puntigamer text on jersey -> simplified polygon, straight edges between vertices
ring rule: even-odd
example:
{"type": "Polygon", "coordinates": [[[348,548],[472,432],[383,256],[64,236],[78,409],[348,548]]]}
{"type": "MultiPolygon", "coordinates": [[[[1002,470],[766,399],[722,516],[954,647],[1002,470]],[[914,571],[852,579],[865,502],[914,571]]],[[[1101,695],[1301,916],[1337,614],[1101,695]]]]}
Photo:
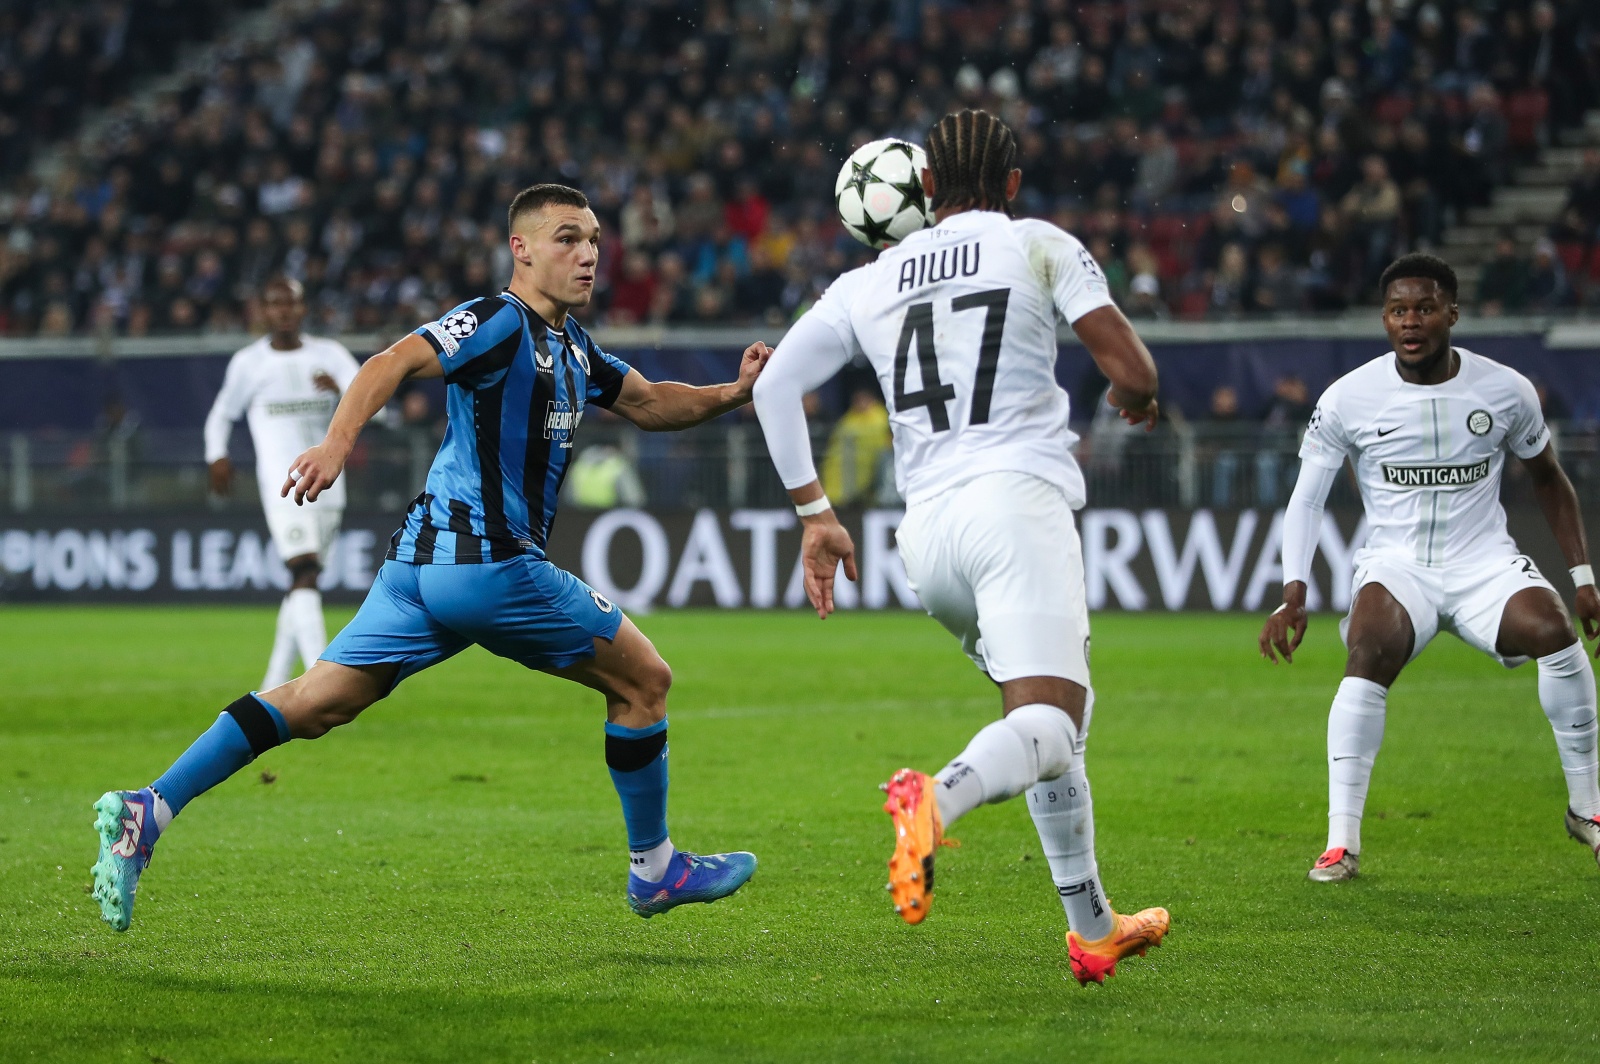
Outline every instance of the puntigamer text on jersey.
{"type": "Polygon", "coordinates": [[[1464,465],[1404,466],[1386,464],[1382,466],[1385,485],[1397,487],[1446,487],[1470,484],[1484,479],[1489,474],[1490,462],[1486,459],[1477,463],[1464,465]]]}

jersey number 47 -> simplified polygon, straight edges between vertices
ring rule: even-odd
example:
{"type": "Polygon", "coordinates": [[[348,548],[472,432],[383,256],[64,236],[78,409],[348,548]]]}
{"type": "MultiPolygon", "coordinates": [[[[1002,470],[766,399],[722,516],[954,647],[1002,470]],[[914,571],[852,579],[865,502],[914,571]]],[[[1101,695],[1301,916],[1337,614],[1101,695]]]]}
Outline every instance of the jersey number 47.
{"type": "MultiPolygon", "coordinates": [[[[942,381],[934,344],[933,302],[912,304],[907,310],[897,345],[894,366],[894,402],[897,413],[926,406],[934,433],[948,431],[951,426],[947,404],[956,396],[955,387],[942,381]],[[916,392],[905,391],[910,350],[914,342],[922,385],[916,392]]],[[[994,382],[1002,341],[1010,289],[997,289],[957,297],[951,301],[951,310],[956,313],[983,308],[987,310],[973,388],[969,425],[988,423],[994,382]]]]}

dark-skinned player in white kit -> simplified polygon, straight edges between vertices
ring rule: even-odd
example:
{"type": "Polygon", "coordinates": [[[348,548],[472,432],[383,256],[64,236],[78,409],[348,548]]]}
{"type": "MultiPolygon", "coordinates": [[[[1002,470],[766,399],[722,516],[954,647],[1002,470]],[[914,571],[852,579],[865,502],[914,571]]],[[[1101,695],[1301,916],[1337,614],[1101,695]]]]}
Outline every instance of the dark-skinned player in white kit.
{"type": "Polygon", "coordinates": [[[1130,423],[1155,425],[1157,374],[1149,353],[1111,299],[1103,273],[1080,241],[1045,221],[1011,219],[1010,208],[1020,184],[1015,137],[1002,121],[983,111],[945,116],[929,133],[923,182],[937,222],[882,253],[875,262],[841,276],[785,336],[755,387],[756,406],[775,464],[804,524],[802,549],[806,589],[820,617],[831,613],[836,569],[855,579],[854,545],[827,502],[813,464],[801,398],[861,353],[871,361],[890,405],[897,481],[908,510],[895,535],[907,575],[922,603],[1001,690],[1003,718],[980,730],[960,754],[935,775],[903,768],[885,787],[896,836],[889,886],[897,913],[910,924],[924,920],[931,905],[935,854],[951,824],[974,807],[1026,794],[1066,916],[1069,963],[1079,983],[1103,982],[1121,959],[1160,943],[1170,924],[1165,908],[1120,916],[1103,896],[1095,858],[1092,810],[1083,757],[1094,702],[1088,667],[1089,631],[1081,550],[1072,514],[1085,503],[1084,480],[1070,451],[1069,398],[1055,380],[1058,321],[1069,322],[1113,387],[1109,399],[1130,423]]]}

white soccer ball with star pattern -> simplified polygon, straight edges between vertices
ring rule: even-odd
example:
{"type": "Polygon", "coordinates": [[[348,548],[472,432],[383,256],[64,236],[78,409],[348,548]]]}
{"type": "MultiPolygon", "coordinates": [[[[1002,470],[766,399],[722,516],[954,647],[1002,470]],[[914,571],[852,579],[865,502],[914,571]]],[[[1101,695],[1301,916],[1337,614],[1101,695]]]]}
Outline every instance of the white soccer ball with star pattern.
{"type": "Polygon", "coordinates": [[[933,224],[933,214],[926,201],[921,182],[921,172],[927,166],[926,155],[920,146],[901,140],[889,138],[871,142],[857,149],[845,162],[836,181],[836,204],[841,221],[852,236],[871,247],[881,249],[893,246],[910,234],[933,224]]]}

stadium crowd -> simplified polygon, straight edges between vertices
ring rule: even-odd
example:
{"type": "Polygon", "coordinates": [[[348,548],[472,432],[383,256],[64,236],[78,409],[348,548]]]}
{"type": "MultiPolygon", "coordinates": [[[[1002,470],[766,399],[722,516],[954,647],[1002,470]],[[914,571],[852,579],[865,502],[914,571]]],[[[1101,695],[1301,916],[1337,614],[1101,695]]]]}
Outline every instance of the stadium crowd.
{"type": "MultiPolygon", "coordinates": [[[[587,190],[607,232],[596,320],[612,324],[786,321],[839,272],[869,255],[837,226],[831,198],[836,168],[855,145],[886,134],[917,140],[946,108],[968,105],[996,110],[1018,131],[1025,182],[1018,212],[1050,217],[1088,242],[1130,315],[1196,317],[1339,308],[1368,299],[1378,270],[1399,251],[1437,244],[1443,230],[1600,97],[1600,4],[1585,0],[1482,4],[1442,0],[1166,0],[1135,4],[1026,0],[987,4],[689,0],[404,0],[282,0],[272,6],[280,31],[257,43],[225,42],[213,67],[147,107],[114,106],[116,120],[45,183],[22,166],[43,135],[57,138],[78,108],[127,86],[130,64],[159,69],[171,50],[113,46],[115,24],[132,40],[127,3],[25,4],[1,9],[0,94],[0,335],[229,330],[245,326],[257,287],[278,270],[305,281],[320,332],[406,329],[509,277],[503,211],[514,191],[536,180],[560,180],[587,190]],[[117,69],[40,120],[36,78],[82,87],[86,66],[61,55],[71,46],[117,69]]],[[[1600,157],[1552,235],[1588,247],[1600,222],[1600,157]]],[[[1516,310],[1583,300],[1580,286],[1540,287],[1515,246],[1516,310]]]]}

